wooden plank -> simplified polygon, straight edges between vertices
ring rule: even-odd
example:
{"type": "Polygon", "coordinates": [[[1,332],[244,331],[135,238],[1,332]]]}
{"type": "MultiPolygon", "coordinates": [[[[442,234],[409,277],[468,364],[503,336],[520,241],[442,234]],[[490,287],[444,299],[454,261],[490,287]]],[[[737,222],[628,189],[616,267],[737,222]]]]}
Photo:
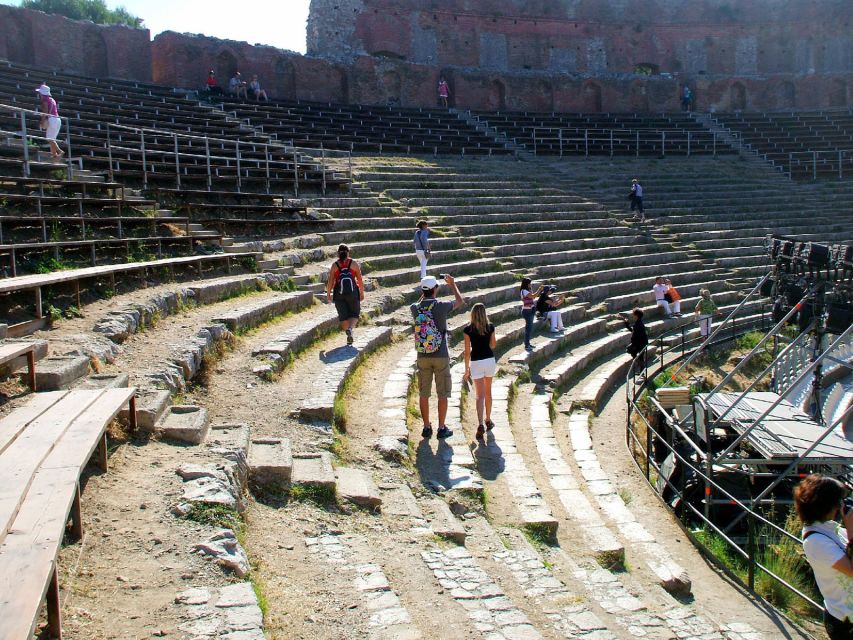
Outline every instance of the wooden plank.
{"type": "Polygon", "coordinates": [[[41,471],[62,468],[76,468],[79,474],[85,466],[100,443],[107,426],[135,393],[135,388],[105,389],[101,396],[73,421],[61,436],[53,449],[40,466],[41,471]]]}
{"type": "Polygon", "coordinates": [[[33,482],[26,500],[19,511],[13,527],[0,546],[0,565],[3,569],[0,573],[0,616],[3,640],[23,640],[31,637],[38,618],[39,611],[52,577],[77,485],[77,472],[73,467],[39,472],[33,482]]]}
{"type": "Polygon", "coordinates": [[[26,404],[0,420],[0,464],[2,464],[3,452],[18,436],[25,427],[69,392],[65,390],[37,394],[31,399],[26,404]]]}
{"type": "Polygon", "coordinates": [[[0,365],[16,358],[26,353],[34,350],[35,345],[31,343],[2,343],[0,346],[0,365]]]}
{"type": "Polygon", "coordinates": [[[74,420],[103,394],[103,390],[71,391],[29,424],[5,450],[0,461],[0,542],[5,537],[26,495],[36,471],[74,420]]]}

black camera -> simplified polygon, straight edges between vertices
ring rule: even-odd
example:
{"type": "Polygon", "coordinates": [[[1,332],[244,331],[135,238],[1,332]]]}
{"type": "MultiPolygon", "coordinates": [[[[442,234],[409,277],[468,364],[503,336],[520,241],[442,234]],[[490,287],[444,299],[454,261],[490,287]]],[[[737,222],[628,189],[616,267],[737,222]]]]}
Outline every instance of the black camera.
{"type": "Polygon", "coordinates": [[[848,497],[843,499],[842,504],[842,515],[845,516],[853,507],[853,497],[848,497]]]}

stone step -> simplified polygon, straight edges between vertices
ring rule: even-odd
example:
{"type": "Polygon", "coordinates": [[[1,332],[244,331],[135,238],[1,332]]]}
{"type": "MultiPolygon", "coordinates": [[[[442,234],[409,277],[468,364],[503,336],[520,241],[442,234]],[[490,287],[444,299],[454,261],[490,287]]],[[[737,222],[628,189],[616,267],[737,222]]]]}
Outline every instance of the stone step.
{"type": "Polygon", "coordinates": [[[453,542],[459,545],[464,545],[466,540],[467,534],[465,529],[461,522],[454,516],[447,503],[440,498],[434,497],[428,499],[426,505],[426,518],[433,533],[440,537],[453,542]]]}
{"type": "Polygon", "coordinates": [[[594,336],[599,336],[605,333],[606,319],[602,318],[592,318],[581,322],[573,326],[568,326],[562,334],[552,335],[545,333],[538,338],[534,336],[531,342],[534,347],[533,351],[514,354],[509,358],[509,363],[525,365],[530,367],[560,351],[569,345],[579,343],[594,336]]]}
{"type": "Polygon", "coordinates": [[[291,475],[291,485],[312,487],[334,492],[336,483],[331,454],[324,452],[318,453],[299,453],[293,454],[293,463],[291,475]]]}
{"type": "Polygon", "coordinates": [[[39,391],[50,391],[66,389],[79,379],[89,374],[90,368],[90,360],[87,356],[77,355],[70,355],[66,356],[49,356],[39,361],[36,370],[36,386],[39,391]]]}
{"type": "Polygon", "coordinates": [[[490,460],[500,460],[502,464],[502,473],[507,479],[506,485],[513,498],[516,508],[521,516],[520,525],[537,536],[556,541],[558,523],[540,490],[522,455],[517,449],[509,420],[509,390],[513,380],[509,377],[494,379],[492,389],[493,404],[492,417],[495,425],[476,449],[477,458],[484,461],[487,466],[493,464],[490,460]]]}
{"type": "Polygon", "coordinates": [[[314,389],[315,395],[302,401],[298,411],[300,417],[309,420],[320,420],[329,422],[333,419],[334,401],[347,379],[355,370],[364,358],[379,347],[391,342],[392,330],[387,327],[371,327],[355,331],[355,342],[351,345],[337,348],[324,354],[321,365],[318,369],[314,389]]]}
{"type": "Polygon", "coordinates": [[[577,464],[585,481],[588,491],[593,495],[599,506],[616,525],[622,536],[630,542],[639,552],[646,564],[663,588],[674,595],[687,596],[691,593],[691,581],[685,569],[675,562],[663,545],[659,544],[649,532],[638,522],[617,492],[615,487],[599,463],[589,435],[589,423],[591,415],[586,411],[573,411],[569,417],[569,436],[577,464]]]}
{"type": "MultiPolygon", "coordinates": [[[[547,252],[523,255],[515,255],[511,258],[516,266],[528,268],[544,265],[575,263],[581,263],[601,257],[601,249],[580,249],[564,251],[547,252]]],[[[620,244],[608,248],[608,252],[619,254],[635,253],[644,249],[644,245],[650,244],[650,239],[640,235],[623,237],[620,244]]]]}
{"type": "Polygon", "coordinates": [[[218,314],[212,321],[224,324],[232,333],[240,333],[260,325],[269,320],[287,313],[301,310],[313,305],[313,296],[308,292],[293,292],[276,294],[264,300],[243,305],[218,314]]]}
{"type": "Polygon", "coordinates": [[[265,259],[256,261],[256,268],[260,271],[266,271],[277,270],[279,267],[279,261],[274,259],[265,259]]]}
{"type": "Polygon", "coordinates": [[[380,512],[382,503],[382,497],[371,476],[367,471],[348,467],[336,467],[335,472],[338,498],[365,508],[371,511],[380,512]]]}
{"type": "MultiPolygon", "coordinates": [[[[617,283],[604,284],[600,286],[582,288],[575,292],[581,299],[593,302],[603,302],[609,312],[641,307],[655,303],[655,296],[651,289],[654,282],[644,278],[638,281],[628,280],[617,283]]],[[[691,281],[674,283],[683,298],[689,298],[697,296],[700,289],[706,288],[715,292],[728,290],[728,286],[725,280],[721,279],[719,271],[714,269],[690,272],[684,276],[691,281]]]]}
{"type": "Polygon", "coordinates": [[[603,567],[623,566],[626,550],[616,536],[604,522],[583,491],[571,467],[564,458],[551,421],[550,412],[550,395],[534,394],[530,401],[530,428],[539,457],[548,476],[551,486],[558,496],[568,517],[579,531],[585,545],[603,567]]]}
{"type": "Polygon", "coordinates": [[[127,388],[129,385],[129,377],[127,373],[118,373],[114,374],[94,374],[88,376],[75,386],[75,389],[100,389],[127,388]]]}
{"type": "MultiPolygon", "coordinates": [[[[153,433],[158,422],[171,402],[171,393],[164,389],[155,389],[137,388],[136,399],[136,416],[137,428],[144,432],[153,433]]],[[[128,409],[122,409],[117,417],[126,424],[129,420],[128,409]]]]}
{"type": "Polygon", "coordinates": [[[173,405],[166,410],[162,418],[155,428],[156,432],[166,439],[176,440],[196,445],[200,444],[205,441],[210,427],[208,413],[205,408],[192,405],[173,405]]]}
{"type": "Polygon", "coordinates": [[[285,438],[261,438],[252,439],[249,446],[247,458],[249,483],[257,487],[283,487],[289,485],[291,481],[293,468],[293,457],[289,440],[285,438]]]}
{"type": "Polygon", "coordinates": [[[548,365],[544,370],[539,373],[540,378],[548,384],[554,387],[560,387],[578,375],[593,362],[611,354],[615,351],[623,351],[630,341],[630,336],[628,332],[604,336],[581,345],[574,349],[566,356],[555,362],[548,365]]]}

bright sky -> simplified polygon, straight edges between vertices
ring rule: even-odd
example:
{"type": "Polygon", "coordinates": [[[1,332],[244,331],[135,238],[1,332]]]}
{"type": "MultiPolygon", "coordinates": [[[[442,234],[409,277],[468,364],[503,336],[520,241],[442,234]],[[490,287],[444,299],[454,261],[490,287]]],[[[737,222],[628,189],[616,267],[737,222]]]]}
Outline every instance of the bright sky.
{"type": "Polygon", "coordinates": [[[179,32],[200,33],[210,36],[248,42],[252,44],[266,44],[302,53],[306,52],[306,25],[310,0],[241,0],[237,3],[213,2],[198,0],[105,0],[108,7],[124,6],[129,12],[144,19],[144,26],[150,29],[152,38],[163,31],[170,30],[179,32]]]}

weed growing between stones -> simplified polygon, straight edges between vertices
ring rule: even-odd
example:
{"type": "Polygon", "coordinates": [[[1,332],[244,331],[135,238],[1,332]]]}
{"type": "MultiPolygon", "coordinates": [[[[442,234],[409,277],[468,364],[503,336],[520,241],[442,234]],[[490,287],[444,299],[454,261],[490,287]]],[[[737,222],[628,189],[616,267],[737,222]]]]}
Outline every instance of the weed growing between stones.
{"type": "Polygon", "coordinates": [[[622,487],[618,489],[617,493],[620,498],[624,503],[626,505],[630,505],[633,499],[632,493],[626,487],[622,487]]]}
{"type": "Polygon", "coordinates": [[[525,536],[534,546],[539,548],[552,546],[557,543],[554,530],[550,527],[541,523],[531,523],[522,526],[521,529],[525,536]]]}
{"type": "Polygon", "coordinates": [[[244,524],[238,512],[234,509],[221,504],[203,503],[195,502],[186,517],[189,520],[205,525],[214,527],[230,529],[234,531],[236,535],[241,536],[244,524]]]}
{"type": "Polygon", "coordinates": [[[232,351],[238,346],[238,338],[227,331],[222,341],[214,341],[211,348],[204,356],[198,373],[195,379],[196,383],[201,386],[209,386],[210,381],[214,365],[228,352],[232,351]]]}
{"type": "Polygon", "coordinates": [[[327,507],[337,503],[337,496],[334,487],[314,485],[292,485],[289,489],[289,498],[294,501],[301,502],[312,502],[317,505],[323,507],[327,507]]]}

